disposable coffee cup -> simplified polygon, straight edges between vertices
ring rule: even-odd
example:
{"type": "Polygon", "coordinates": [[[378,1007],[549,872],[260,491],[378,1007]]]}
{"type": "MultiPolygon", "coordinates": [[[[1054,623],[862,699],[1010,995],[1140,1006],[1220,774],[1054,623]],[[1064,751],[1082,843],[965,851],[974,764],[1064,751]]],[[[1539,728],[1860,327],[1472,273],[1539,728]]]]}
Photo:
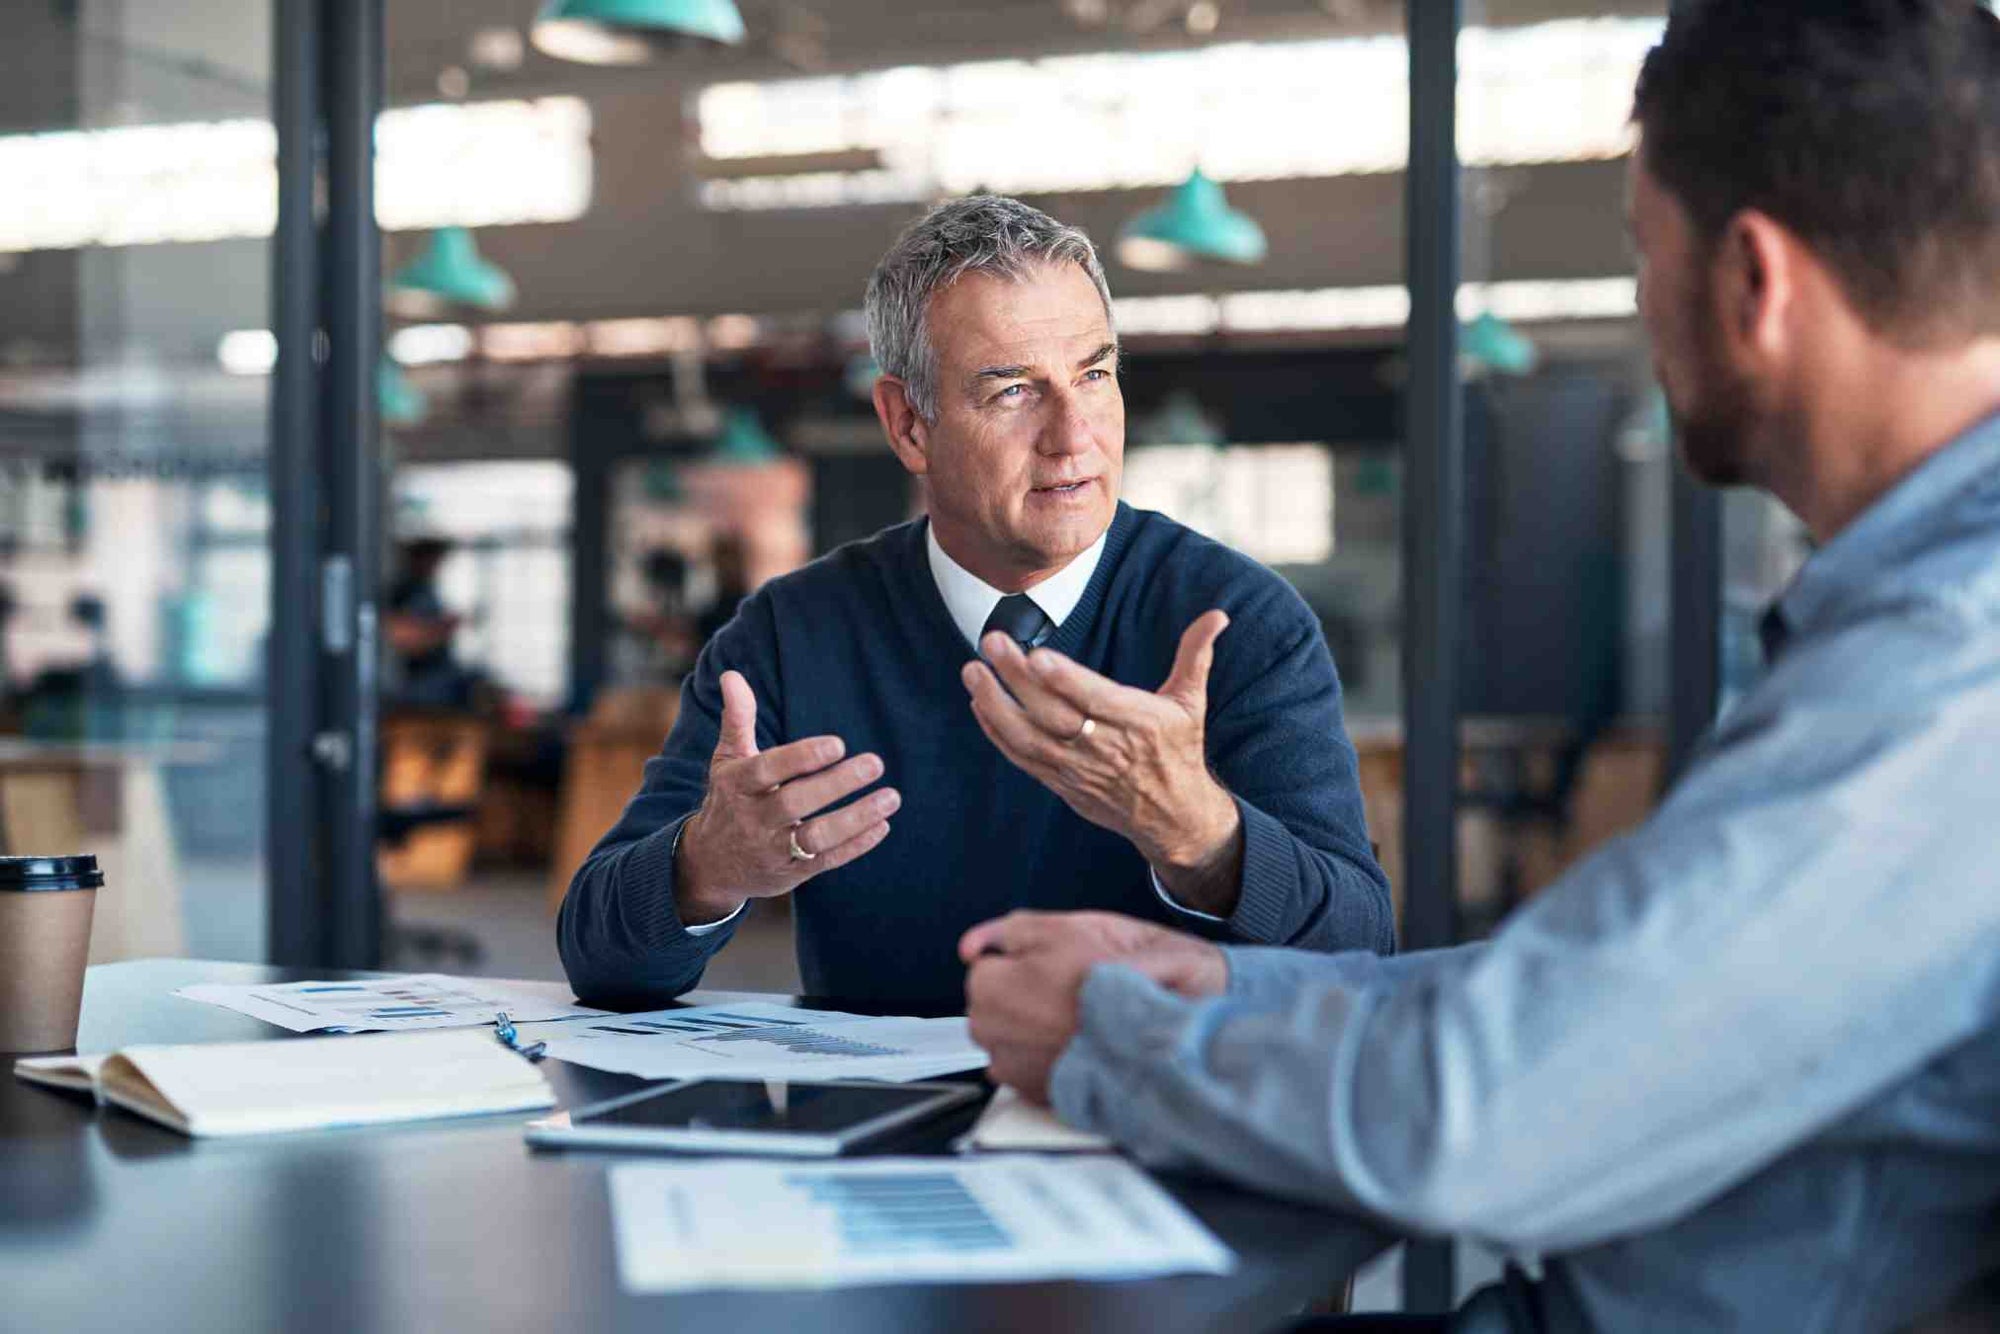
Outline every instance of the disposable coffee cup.
{"type": "Polygon", "coordinates": [[[94,855],[55,857],[0,857],[0,1053],[14,1054],[65,1050],[75,1046],[95,897],[104,880],[94,855]]]}

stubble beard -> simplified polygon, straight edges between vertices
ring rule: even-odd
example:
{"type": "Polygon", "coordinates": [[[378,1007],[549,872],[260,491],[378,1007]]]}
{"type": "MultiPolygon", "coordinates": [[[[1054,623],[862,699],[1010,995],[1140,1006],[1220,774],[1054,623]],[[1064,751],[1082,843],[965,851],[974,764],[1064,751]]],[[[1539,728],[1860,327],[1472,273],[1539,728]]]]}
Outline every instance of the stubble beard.
{"type": "Polygon", "coordinates": [[[1755,387],[1750,378],[1725,363],[1713,349],[1719,345],[1720,316],[1711,291],[1693,293],[1687,326],[1693,333],[1687,344],[1691,405],[1675,405],[1669,399],[1669,413],[1680,458],[1692,475],[1709,486],[1726,487],[1758,484],[1764,471],[1759,465],[1762,437],[1767,434],[1755,387]]]}

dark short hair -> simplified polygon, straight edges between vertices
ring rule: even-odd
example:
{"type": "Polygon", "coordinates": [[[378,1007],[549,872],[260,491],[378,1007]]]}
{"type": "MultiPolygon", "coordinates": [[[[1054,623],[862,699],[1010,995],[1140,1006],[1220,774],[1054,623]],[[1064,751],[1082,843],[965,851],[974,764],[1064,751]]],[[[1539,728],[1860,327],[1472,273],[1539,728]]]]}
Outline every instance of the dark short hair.
{"type": "Polygon", "coordinates": [[[2000,333],[2000,21],[1977,0],[1699,0],[1676,12],[1640,72],[1634,111],[1647,170],[1688,210],[1702,239],[1712,242],[1742,209],[1760,210],[1798,235],[1826,263],[1859,313],[1877,333],[1909,346],[1933,345],[2000,333]]]}

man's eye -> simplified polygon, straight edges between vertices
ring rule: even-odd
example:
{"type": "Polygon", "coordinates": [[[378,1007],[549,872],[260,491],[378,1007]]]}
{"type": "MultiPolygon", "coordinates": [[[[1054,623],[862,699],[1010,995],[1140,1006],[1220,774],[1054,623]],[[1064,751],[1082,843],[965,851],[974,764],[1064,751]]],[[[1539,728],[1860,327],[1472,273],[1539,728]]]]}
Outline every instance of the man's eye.
{"type": "Polygon", "coordinates": [[[1028,386],[1024,384],[1016,383],[1003,388],[995,397],[1000,398],[1019,397],[1027,392],[1028,386]]]}
{"type": "Polygon", "coordinates": [[[1110,378],[1111,373],[1106,368],[1093,368],[1086,372],[1086,381],[1097,381],[1110,378]]]}

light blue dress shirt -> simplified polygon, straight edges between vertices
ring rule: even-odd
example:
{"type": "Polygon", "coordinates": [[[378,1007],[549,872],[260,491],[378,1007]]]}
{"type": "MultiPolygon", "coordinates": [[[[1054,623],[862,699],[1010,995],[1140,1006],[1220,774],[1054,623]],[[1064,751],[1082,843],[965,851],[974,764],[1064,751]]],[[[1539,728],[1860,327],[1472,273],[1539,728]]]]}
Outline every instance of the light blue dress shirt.
{"type": "Polygon", "coordinates": [[[1933,1310],[2000,1252],[2000,841],[2000,416],[1935,454],[1811,558],[1766,621],[1769,671],[1721,720],[1653,819],[1576,866],[1481,945],[1391,958],[1231,948],[1228,994],[1188,1003],[1124,967],[1100,966],[1086,979],[1079,1032],[1054,1070],[1052,1099],[1066,1121],[1111,1135],[1155,1164],[1197,1166],[1269,1191],[1367,1212],[1406,1230],[1475,1236],[1542,1269],[1473,1299],[1459,1323],[1478,1329],[1504,1304],[1519,1328],[1622,1330],[1878,1330],[1933,1310]]]}

